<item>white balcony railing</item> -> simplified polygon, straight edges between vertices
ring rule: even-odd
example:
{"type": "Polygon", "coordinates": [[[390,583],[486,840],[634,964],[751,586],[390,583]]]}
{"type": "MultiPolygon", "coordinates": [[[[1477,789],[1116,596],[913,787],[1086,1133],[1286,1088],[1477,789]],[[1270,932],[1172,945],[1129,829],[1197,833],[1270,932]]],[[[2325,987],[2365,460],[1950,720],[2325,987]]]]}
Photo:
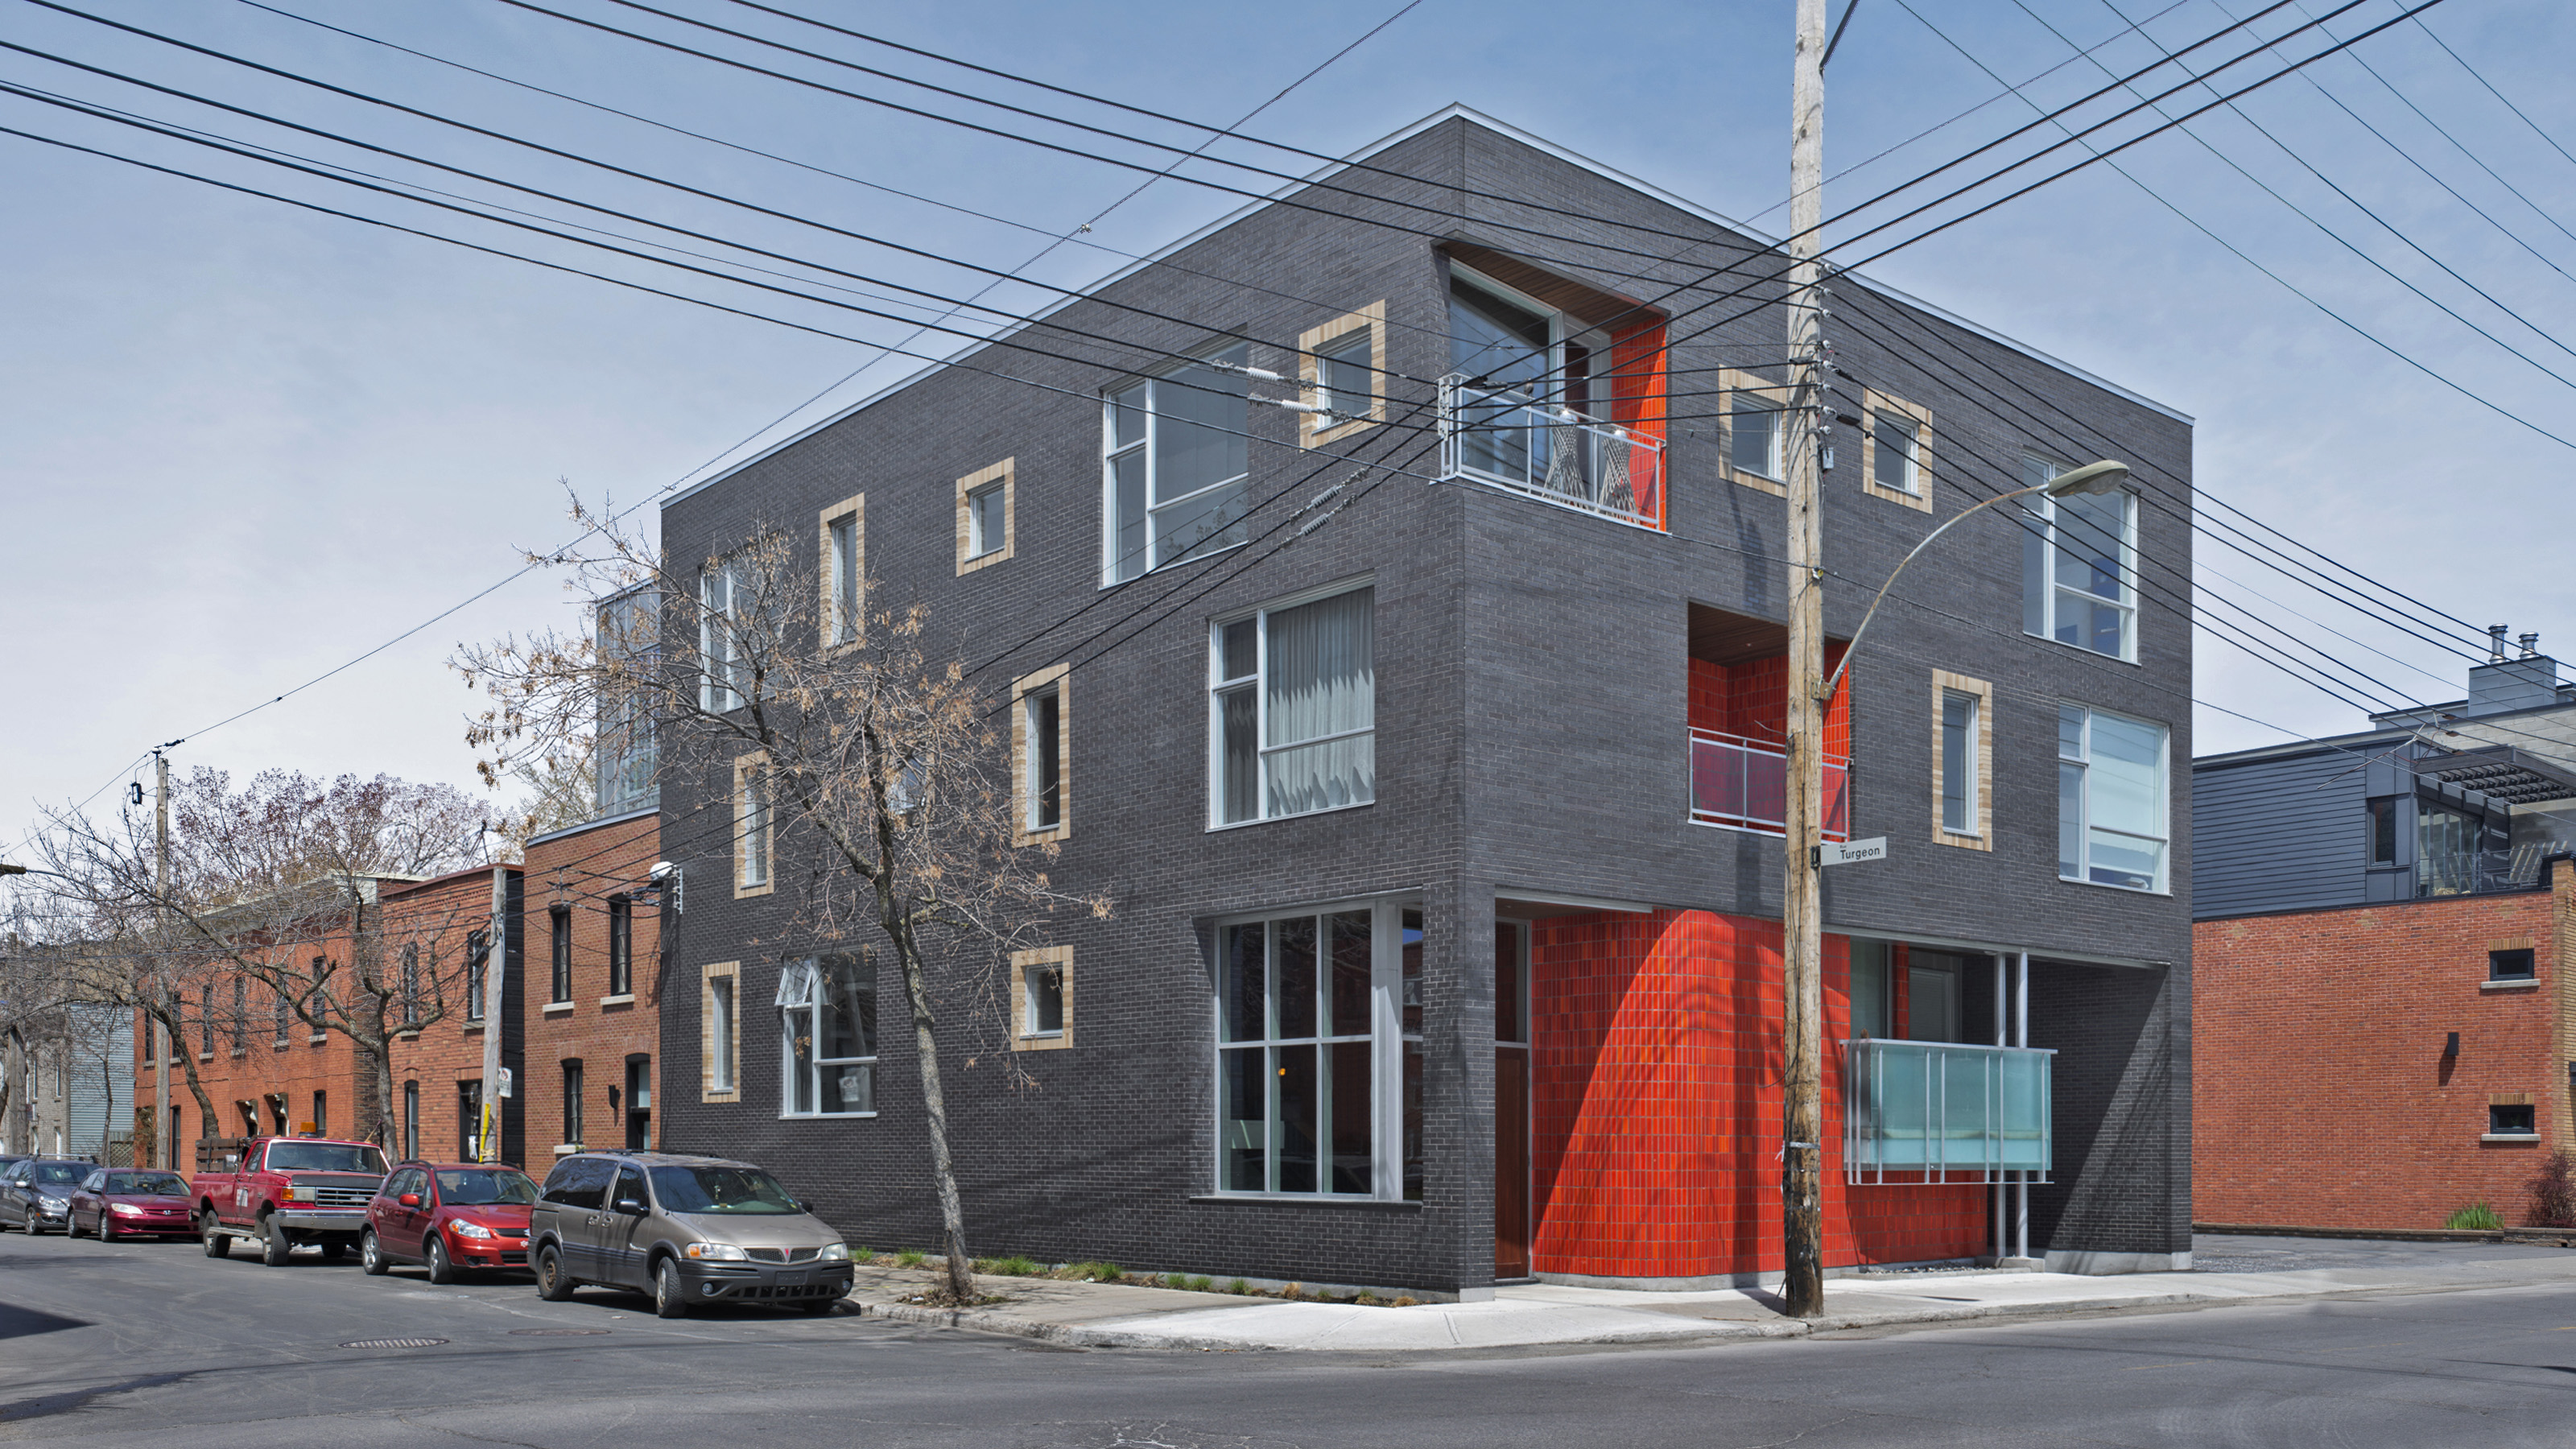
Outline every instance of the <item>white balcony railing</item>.
{"type": "Polygon", "coordinates": [[[1663,526],[1664,442],[1644,433],[1602,421],[1521,390],[1473,386],[1465,373],[1443,377],[1438,394],[1442,478],[1469,478],[1537,496],[1559,504],[1660,530],[1663,526]]]}
{"type": "Polygon", "coordinates": [[[2000,1182],[2006,1173],[2024,1174],[2023,1181],[2046,1181],[2052,1165],[2051,1050],[1863,1038],[1847,1043],[1845,1166],[1848,1183],[2000,1182]]]}
{"type": "MultiPolygon", "coordinates": [[[[1692,817],[1695,822],[1773,834],[1786,834],[1786,751],[1779,745],[1693,727],[1689,735],[1692,817]]],[[[1846,757],[1826,755],[1823,772],[1824,839],[1849,840],[1849,763],[1846,757]]]]}

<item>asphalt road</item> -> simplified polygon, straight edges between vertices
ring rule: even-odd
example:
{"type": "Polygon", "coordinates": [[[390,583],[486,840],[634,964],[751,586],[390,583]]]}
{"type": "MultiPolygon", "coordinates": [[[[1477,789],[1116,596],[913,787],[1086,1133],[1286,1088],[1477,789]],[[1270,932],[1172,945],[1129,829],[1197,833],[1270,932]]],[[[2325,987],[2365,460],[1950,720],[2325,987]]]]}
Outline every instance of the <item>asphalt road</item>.
{"type": "Polygon", "coordinates": [[[653,1445],[1137,1446],[1141,1449],[1271,1449],[1291,1445],[1687,1445],[1697,1449],[1854,1449],[1858,1446],[2170,1445],[2424,1449],[2576,1444],[2576,1293],[2562,1287],[2428,1293],[1672,1350],[1436,1357],[1071,1350],[843,1315],[817,1320],[746,1310],[664,1324],[640,1298],[586,1290],[569,1304],[543,1304],[523,1280],[434,1289],[414,1270],[376,1280],[303,1251],[286,1269],[204,1258],[194,1242],[115,1245],[0,1234],[0,1440],[196,1449],[394,1444],[653,1445]],[[441,1340],[416,1347],[355,1346],[388,1338],[441,1340]]]}

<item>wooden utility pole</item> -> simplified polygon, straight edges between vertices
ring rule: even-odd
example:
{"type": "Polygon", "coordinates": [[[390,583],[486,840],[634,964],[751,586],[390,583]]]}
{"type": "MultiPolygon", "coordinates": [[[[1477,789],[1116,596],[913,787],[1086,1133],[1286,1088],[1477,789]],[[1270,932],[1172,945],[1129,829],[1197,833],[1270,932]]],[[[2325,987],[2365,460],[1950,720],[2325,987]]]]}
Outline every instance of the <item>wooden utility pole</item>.
{"type": "Polygon", "coordinates": [[[172,1000],[169,916],[170,862],[169,764],[165,755],[156,749],[156,893],[159,903],[159,947],[151,987],[158,1007],[153,1014],[156,1102],[154,1164],[168,1171],[178,1168],[176,1135],[171,1122],[170,1062],[173,1040],[165,1017],[172,1000]]]}
{"type": "Polygon", "coordinates": [[[1788,598],[1787,792],[1782,954],[1786,981],[1783,1166],[1784,1306],[1795,1317],[1822,1314],[1821,906],[1817,849],[1822,837],[1823,652],[1821,527],[1823,424],[1829,413],[1824,387],[1821,278],[1823,53],[1826,45],[1826,0],[1796,0],[1790,260],[1787,330],[1791,375],[1786,437],[1788,598]]]}
{"type": "Polygon", "coordinates": [[[484,1032],[479,1133],[477,1161],[498,1162],[500,1113],[498,1090],[502,1067],[502,990],[506,961],[507,864],[496,861],[492,873],[491,904],[483,982],[483,1026],[484,1032]]]}

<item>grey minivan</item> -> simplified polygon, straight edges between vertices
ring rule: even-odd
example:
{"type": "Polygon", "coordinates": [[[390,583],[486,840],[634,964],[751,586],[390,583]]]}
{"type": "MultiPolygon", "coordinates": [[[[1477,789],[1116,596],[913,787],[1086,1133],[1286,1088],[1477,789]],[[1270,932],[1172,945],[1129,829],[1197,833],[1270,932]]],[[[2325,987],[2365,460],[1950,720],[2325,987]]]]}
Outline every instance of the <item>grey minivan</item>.
{"type": "Polygon", "coordinates": [[[529,1245],[539,1294],[560,1302],[584,1283],[650,1292],[659,1316],[677,1319],[698,1305],[757,1301],[822,1314],[850,1290],[853,1272],[846,1243],[758,1166],[724,1159],[635,1151],[574,1154],[559,1161],[546,1179],[529,1221],[529,1245]]]}

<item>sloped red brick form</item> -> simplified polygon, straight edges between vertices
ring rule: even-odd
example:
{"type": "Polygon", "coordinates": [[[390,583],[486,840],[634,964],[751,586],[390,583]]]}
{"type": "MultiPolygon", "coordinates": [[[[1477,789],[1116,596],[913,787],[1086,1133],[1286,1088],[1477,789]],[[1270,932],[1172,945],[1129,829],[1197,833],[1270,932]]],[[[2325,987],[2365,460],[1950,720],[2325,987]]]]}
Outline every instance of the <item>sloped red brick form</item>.
{"type": "MultiPolygon", "coordinates": [[[[1557,917],[1536,923],[1532,944],[1534,1267],[1539,1273],[1620,1279],[1693,1279],[1775,1272],[1781,1267],[1779,1164],[1784,981],[1777,921],[1670,910],[1557,917]]],[[[1971,1184],[1846,1187],[1841,1173],[1842,1053],[1828,1050],[1825,1088],[1827,1266],[1964,1258],[1990,1252],[1990,1189],[1971,1184]]],[[[1827,1039],[1837,1045],[1849,1035],[1847,941],[1828,935],[1824,968],[1827,1039]]]]}

